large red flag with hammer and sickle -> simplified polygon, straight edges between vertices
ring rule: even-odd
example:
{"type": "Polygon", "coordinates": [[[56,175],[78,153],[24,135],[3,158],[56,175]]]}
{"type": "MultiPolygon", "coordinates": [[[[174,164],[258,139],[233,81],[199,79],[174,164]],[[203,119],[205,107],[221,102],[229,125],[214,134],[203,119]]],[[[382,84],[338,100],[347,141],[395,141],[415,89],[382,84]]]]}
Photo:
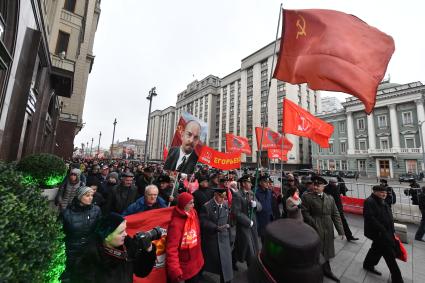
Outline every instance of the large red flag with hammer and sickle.
{"type": "Polygon", "coordinates": [[[294,84],[307,83],[310,89],[344,92],[353,95],[363,102],[366,113],[371,113],[376,101],[377,87],[385,75],[386,69],[395,48],[392,37],[369,25],[357,17],[342,12],[331,10],[308,9],[306,10],[283,10],[284,23],[283,24],[279,55],[273,77],[280,80],[294,84]]]}
{"type": "Polygon", "coordinates": [[[248,138],[234,135],[235,134],[230,133],[226,133],[226,151],[229,152],[239,152],[247,154],[251,154],[252,153],[248,138]]]}
{"type": "Polygon", "coordinates": [[[316,117],[310,113],[288,99],[284,99],[283,104],[283,127],[282,132],[292,134],[299,136],[307,137],[318,144],[323,148],[329,148],[329,139],[332,135],[334,130],[334,126],[316,117]]]}
{"type": "Polygon", "coordinates": [[[255,127],[256,138],[257,142],[257,147],[258,149],[262,148],[264,150],[271,148],[273,148],[282,149],[282,142],[283,144],[283,149],[286,150],[291,150],[293,145],[289,139],[278,133],[271,130],[270,128],[266,127],[265,128],[259,127],[255,127]],[[262,140],[261,141],[262,130],[264,129],[262,140]],[[262,145],[262,147],[259,146],[262,145]]]}

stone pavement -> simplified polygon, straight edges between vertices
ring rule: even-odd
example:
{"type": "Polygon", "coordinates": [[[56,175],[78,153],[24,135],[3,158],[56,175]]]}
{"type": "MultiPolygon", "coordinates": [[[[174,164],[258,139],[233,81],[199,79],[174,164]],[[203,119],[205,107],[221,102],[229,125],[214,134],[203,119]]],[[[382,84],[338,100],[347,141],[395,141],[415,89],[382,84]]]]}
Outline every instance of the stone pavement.
{"type": "MultiPolygon", "coordinates": [[[[367,272],[362,268],[362,264],[367,252],[371,245],[371,241],[363,236],[363,217],[357,215],[345,214],[353,234],[360,239],[355,242],[348,242],[345,240],[335,239],[335,243],[336,257],[331,260],[331,266],[333,271],[340,279],[342,283],[360,283],[387,282],[390,277],[390,273],[382,257],[376,268],[384,274],[381,277],[367,272]]],[[[413,240],[418,225],[407,224],[408,228],[408,244],[404,244],[408,253],[408,261],[404,262],[397,260],[399,266],[405,283],[425,283],[425,243],[413,240]]],[[[219,277],[206,272],[204,282],[220,282],[219,277]]],[[[246,268],[245,264],[238,263],[239,270],[234,277],[239,277],[246,268]]],[[[334,282],[326,278],[323,282],[328,283],[334,282]]],[[[307,282],[299,282],[302,283],[309,283],[307,282]]]]}

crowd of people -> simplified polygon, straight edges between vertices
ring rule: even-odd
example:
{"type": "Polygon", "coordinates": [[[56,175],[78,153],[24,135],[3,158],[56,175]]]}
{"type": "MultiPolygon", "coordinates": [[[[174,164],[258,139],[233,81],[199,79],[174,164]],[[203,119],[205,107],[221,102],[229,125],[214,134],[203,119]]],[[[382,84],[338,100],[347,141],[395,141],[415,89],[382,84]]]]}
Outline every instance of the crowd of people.
{"type": "MultiPolygon", "coordinates": [[[[153,267],[155,260],[155,244],[126,235],[124,216],[165,207],[174,207],[171,221],[167,231],[166,260],[167,273],[170,282],[202,282],[203,271],[218,274],[221,282],[231,282],[239,264],[246,263],[248,268],[264,244],[266,227],[277,219],[286,218],[305,223],[312,227],[320,238],[322,274],[335,281],[340,282],[331,270],[330,259],[335,256],[334,241],[334,227],[342,239],[356,241],[344,216],[341,198],[346,193],[347,189],[342,179],[330,178],[329,182],[322,177],[314,175],[301,178],[289,173],[282,173],[279,179],[283,186],[275,186],[270,176],[265,172],[260,172],[257,177],[253,173],[230,171],[224,172],[200,165],[192,176],[163,170],[162,164],[145,165],[132,162],[116,160],[98,161],[75,160],[69,164],[69,174],[59,189],[55,200],[64,226],[67,263],[62,278],[62,282],[132,282],[132,274],[146,276],[153,267]]],[[[374,187],[372,195],[364,201],[365,235],[373,241],[363,265],[364,269],[378,275],[382,274],[374,268],[383,256],[390,270],[393,282],[404,282],[395,260],[396,254],[391,206],[396,200],[386,182],[374,187]]],[[[421,240],[424,234],[425,225],[423,219],[415,239],[421,240]]],[[[423,187],[423,193],[418,194],[418,204],[424,209],[425,191],[423,187]]]]}

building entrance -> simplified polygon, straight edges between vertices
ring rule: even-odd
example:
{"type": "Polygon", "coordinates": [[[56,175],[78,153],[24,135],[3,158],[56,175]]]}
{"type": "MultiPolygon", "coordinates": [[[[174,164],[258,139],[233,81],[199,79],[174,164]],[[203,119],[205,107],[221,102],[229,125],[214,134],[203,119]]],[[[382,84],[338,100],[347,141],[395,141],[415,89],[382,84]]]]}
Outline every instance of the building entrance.
{"type": "Polygon", "coordinates": [[[379,160],[380,177],[389,177],[390,175],[390,164],[389,160],[379,160]]]}

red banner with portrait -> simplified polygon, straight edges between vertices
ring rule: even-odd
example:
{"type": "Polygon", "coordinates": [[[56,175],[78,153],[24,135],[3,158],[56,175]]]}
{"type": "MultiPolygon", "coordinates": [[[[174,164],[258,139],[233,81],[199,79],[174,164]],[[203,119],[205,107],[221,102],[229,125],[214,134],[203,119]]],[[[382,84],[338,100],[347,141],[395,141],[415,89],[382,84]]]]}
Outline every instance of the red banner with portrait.
{"type": "Polygon", "coordinates": [[[241,153],[223,153],[206,146],[203,146],[201,153],[199,157],[198,162],[205,164],[218,169],[225,170],[230,170],[237,169],[241,167],[241,153]]]}

